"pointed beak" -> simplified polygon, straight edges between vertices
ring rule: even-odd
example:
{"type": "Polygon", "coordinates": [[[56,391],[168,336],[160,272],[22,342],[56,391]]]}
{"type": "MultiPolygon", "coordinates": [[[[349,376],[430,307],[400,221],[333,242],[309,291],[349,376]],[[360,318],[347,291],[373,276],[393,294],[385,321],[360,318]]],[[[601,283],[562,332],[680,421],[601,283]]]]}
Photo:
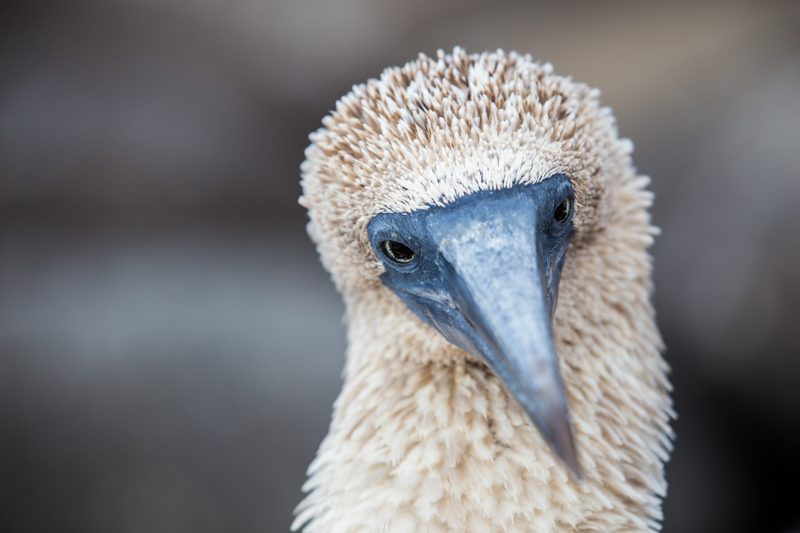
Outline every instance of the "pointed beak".
{"type": "Polygon", "coordinates": [[[448,221],[446,232],[439,249],[442,274],[450,296],[468,325],[468,332],[461,331],[457,344],[485,361],[500,378],[537,427],[544,439],[577,480],[582,477],[574,440],[565,388],[559,370],[559,363],[553,340],[551,319],[554,313],[562,259],[549,257],[542,243],[543,239],[534,215],[528,210],[505,211],[500,217],[491,212],[475,213],[448,221]]]}
{"type": "Polygon", "coordinates": [[[485,362],[501,380],[538,429],[544,439],[574,477],[580,480],[581,474],[570,418],[567,396],[554,343],[552,325],[561,273],[572,232],[568,198],[573,198],[571,184],[565,175],[555,175],[538,183],[473,193],[444,206],[433,207],[409,213],[383,213],[373,218],[369,224],[370,237],[377,254],[381,257],[382,243],[400,240],[417,255],[406,265],[396,265],[387,257],[387,267],[381,278],[421,320],[436,328],[447,340],[485,362]],[[556,218],[557,208],[567,204],[566,218],[556,218]]]}

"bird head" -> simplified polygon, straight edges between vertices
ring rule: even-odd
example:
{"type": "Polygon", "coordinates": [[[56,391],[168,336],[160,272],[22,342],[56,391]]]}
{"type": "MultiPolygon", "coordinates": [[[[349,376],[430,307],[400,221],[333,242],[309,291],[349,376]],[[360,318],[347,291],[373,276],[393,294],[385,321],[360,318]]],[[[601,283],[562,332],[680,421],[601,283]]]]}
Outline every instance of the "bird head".
{"type": "MultiPolygon", "coordinates": [[[[611,111],[599,105],[597,91],[553,73],[549,65],[536,63],[528,56],[501,52],[470,55],[457,48],[452,54],[439,53],[435,58],[422,56],[402,67],[386,69],[380,78],[354,87],[323,121],[323,127],[313,134],[302,169],[303,195],[300,202],[310,211],[309,230],[324,263],[346,300],[351,321],[357,313],[371,313],[376,335],[413,359],[418,351],[443,360],[468,359],[487,366],[498,376],[553,450],[577,477],[581,474],[571,421],[568,382],[563,373],[579,373],[565,343],[558,343],[558,327],[591,307],[591,295],[602,282],[603,262],[616,260],[607,248],[593,250],[593,242],[614,215],[620,195],[637,196],[611,184],[635,178],[630,159],[631,143],[618,139],[611,111]],[[579,294],[590,295],[578,306],[579,294]]],[[[646,192],[632,209],[645,238],[650,230],[645,212],[650,200],[646,192]]]]}

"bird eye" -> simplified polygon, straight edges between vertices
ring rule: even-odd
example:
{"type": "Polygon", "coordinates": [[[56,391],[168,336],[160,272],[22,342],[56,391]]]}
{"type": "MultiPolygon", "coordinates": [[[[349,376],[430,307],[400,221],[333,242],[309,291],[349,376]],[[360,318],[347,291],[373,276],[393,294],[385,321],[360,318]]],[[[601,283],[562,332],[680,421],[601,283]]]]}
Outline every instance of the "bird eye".
{"type": "Polygon", "coordinates": [[[387,240],[381,242],[380,246],[382,250],[393,262],[401,264],[406,264],[412,261],[415,255],[413,250],[404,244],[396,241],[387,240]]]}
{"type": "Polygon", "coordinates": [[[553,216],[554,220],[560,223],[566,222],[569,218],[571,213],[572,207],[572,202],[570,197],[565,197],[561,202],[556,208],[553,216]]]}

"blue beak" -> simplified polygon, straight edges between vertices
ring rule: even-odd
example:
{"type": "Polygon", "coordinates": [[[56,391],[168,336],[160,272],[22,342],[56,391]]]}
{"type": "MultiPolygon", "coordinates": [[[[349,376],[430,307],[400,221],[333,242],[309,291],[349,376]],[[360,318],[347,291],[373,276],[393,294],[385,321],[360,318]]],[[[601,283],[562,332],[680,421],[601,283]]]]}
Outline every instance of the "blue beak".
{"type": "Polygon", "coordinates": [[[560,275],[572,230],[571,221],[553,218],[564,198],[572,200],[572,187],[564,176],[555,176],[535,185],[518,186],[510,189],[475,193],[444,207],[436,207],[409,214],[380,214],[372,220],[369,228],[373,246],[380,250],[385,242],[401,242],[414,253],[413,260],[401,265],[388,261],[382,281],[397,293],[409,308],[451,342],[485,362],[496,374],[528,415],[550,447],[577,478],[581,477],[565,389],[553,340],[552,327],[560,275]]]}

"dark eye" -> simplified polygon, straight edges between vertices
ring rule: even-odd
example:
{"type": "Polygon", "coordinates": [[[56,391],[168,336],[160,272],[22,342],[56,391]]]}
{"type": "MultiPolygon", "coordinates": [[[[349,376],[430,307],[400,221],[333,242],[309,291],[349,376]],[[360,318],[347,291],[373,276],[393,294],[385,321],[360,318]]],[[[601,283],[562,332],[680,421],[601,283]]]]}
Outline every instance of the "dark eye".
{"type": "Polygon", "coordinates": [[[381,242],[380,246],[382,250],[393,262],[401,264],[406,264],[410,262],[414,259],[414,251],[404,244],[396,241],[387,240],[381,242]]]}
{"type": "Polygon", "coordinates": [[[571,214],[572,206],[572,202],[570,197],[565,197],[561,202],[555,209],[553,217],[556,222],[562,223],[566,222],[569,218],[571,214]]]}

